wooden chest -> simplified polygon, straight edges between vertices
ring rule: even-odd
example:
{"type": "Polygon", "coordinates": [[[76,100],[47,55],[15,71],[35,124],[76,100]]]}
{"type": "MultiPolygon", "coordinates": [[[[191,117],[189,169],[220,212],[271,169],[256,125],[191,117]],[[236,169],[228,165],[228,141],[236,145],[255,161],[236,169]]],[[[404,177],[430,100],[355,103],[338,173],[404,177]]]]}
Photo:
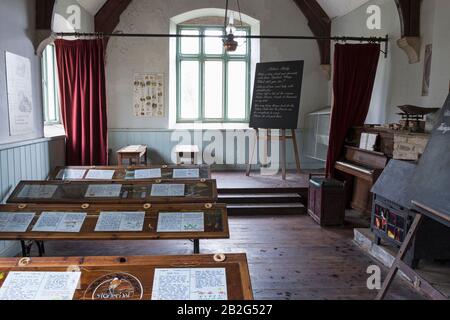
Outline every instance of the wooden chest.
{"type": "Polygon", "coordinates": [[[346,200],[345,193],[345,183],[332,179],[327,179],[323,177],[311,177],[309,181],[308,214],[322,226],[335,226],[344,224],[345,212],[345,204],[346,200]]]}

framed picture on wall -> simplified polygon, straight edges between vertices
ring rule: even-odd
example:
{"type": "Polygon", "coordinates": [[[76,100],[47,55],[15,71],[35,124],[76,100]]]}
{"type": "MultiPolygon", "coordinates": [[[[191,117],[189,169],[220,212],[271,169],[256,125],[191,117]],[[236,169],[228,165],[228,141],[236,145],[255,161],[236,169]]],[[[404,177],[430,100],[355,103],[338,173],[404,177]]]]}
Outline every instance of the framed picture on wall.
{"type": "Polygon", "coordinates": [[[6,66],[7,88],[10,135],[12,136],[31,133],[34,131],[34,119],[32,91],[31,63],[29,59],[6,51],[5,56],[6,66]]]}

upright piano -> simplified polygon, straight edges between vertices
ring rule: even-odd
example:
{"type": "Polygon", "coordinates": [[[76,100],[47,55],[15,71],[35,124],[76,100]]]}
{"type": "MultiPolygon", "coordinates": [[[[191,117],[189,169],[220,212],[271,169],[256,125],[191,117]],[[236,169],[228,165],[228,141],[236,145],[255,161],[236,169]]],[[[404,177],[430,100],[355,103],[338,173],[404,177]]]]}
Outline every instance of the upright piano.
{"type": "Polygon", "coordinates": [[[345,180],[350,189],[348,190],[351,194],[351,200],[350,204],[352,208],[361,211],[370,215],[372,210],[372,195],[370,191],[389,161],[392,157],[394,136],[392,132],[382,129],[367,127],[361,128],[353,128],[347,137],[346,144],[343,151],[343,156],[341,160],[336,162],[335,169],[339,176],[345,180]],[[366,150],[358,147],[360,137],[362,132],[367,133],[377,134],[378,136],[375,146],[375,151],[366,150]]]}

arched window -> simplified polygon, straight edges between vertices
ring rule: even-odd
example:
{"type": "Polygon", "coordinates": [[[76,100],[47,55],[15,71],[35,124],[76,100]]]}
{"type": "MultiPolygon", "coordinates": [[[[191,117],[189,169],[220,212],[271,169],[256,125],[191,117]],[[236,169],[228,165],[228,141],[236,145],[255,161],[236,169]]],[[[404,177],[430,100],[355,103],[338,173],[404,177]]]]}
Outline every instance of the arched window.
{"type": "MultiPolygon", "coordinates": [[[[226,52],[223,47],[222,38],[225,34],[223,23],[223,15],[196,17],[176,24],[176,33],[184,35],[213,35],[221,37],[213,38],[192,37],[176,39],[176,122],[181,123],[201,121],[207,123],[247,123],[249,118],[252,65],[256,63],[252,58],[252,41],[245,39],[236,39],[239,44],[237,50],[233,52],[226,52]]],[[[236,19],[236,27],[235,36],[255,34],[251,24],[236,19]]]]}

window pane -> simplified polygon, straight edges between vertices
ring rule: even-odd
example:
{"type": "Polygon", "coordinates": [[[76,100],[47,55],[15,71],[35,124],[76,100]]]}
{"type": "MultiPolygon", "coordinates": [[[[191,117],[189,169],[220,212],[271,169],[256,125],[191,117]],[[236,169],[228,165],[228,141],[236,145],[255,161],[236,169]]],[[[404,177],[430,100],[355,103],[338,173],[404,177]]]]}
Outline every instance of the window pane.
{"type": "Polygon", "coordinates": [[[223,117],[223,75],[223,66],[222,61],[206,61],[204,73],[205,73],[205,84],[204,88],[205,102],[204,101],[205,109],[205,118],[210,118],[217,119],[223,117]]]}
{"type": "Polygon", "coordinates": [[[56,110],[55,91],[56,85],[55,87],[54,71],[55,71],[53,51],[54,50],[53,46],[47,46],[46,52],[47,66],[47,91],[48,101],[47,99],[48,105],[47,104],[48,112],[48,121],[57,121],[56,114],[56,110]]]}
{"type": "MultiPolygon", "coordinates": [[[[198,54],[199,52],[199,39],[201,39],[197,37],[191,38],[193,37],[182,37],[181,40],[181,53],[184,54],[198,54]]],[[[180,34],[185,35],[199,35],[199,31],[197,30],[181,30],[180,34]]]]}
{"type": "Polygon", "coordinates": [[[182,61],[180,69],[180,79],[181,83],[180,92],[181,118],[186,119],[194,119],[198,118],[199,94],[199,61],[182,61]]]}
{"type": "Polygon", "coordinates": [[[233,119],[245,119],[246,111],[246,61],[230,61],[228,64],[228,118],[233,119]]]}
{"type": "MultiPolygon", "coordinates": [[[[204,38],[205,44],[205,53],[208,54],[222,54],[223,52],[223,45],[222,38],[204,38]]],[[[218,30],[210,29],[209,30],[205,30],[205,35],[210,36],[212,35],[217,36],[223,36],[223,34],[222,30],[218,30]]]]}
{"type": "MultiPolygon", "coordinates": [[[[229,52],[230,55],[243,55],[247,54],[247,42],[248,40],[244,38],[238,38],[234,39],[238,42],[238,46],[235,52],[229,52]]],[[[247,34],[248,33],[244,30],[238,30],[235,32],[235,36],[246,36],[247,34]]]]}

